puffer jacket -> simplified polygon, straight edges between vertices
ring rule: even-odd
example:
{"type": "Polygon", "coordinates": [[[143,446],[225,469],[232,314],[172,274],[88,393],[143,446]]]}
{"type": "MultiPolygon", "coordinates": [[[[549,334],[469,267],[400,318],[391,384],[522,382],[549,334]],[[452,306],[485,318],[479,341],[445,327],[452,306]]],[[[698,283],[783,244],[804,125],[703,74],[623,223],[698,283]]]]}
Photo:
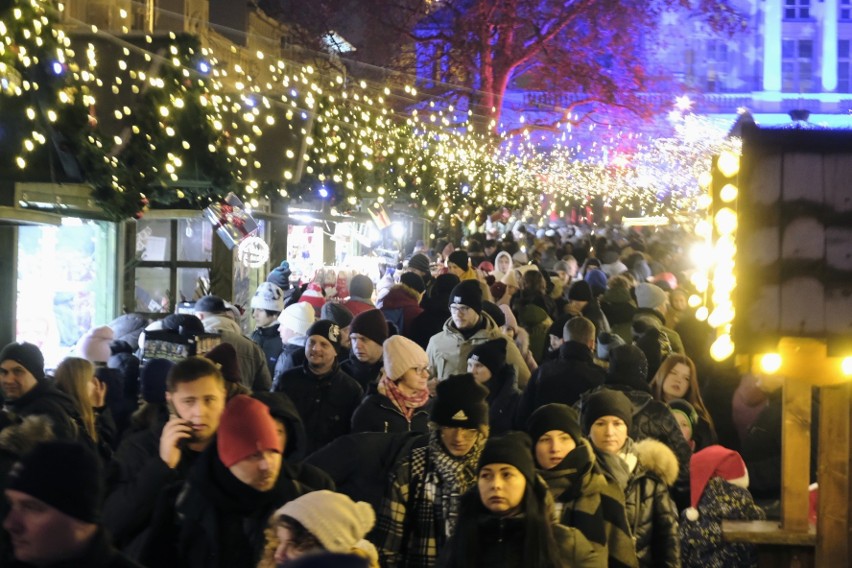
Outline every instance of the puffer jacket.
{"type": "Polygon", "coordinates": [[[692,451],[671,411],[666,404],[656,400],[648,393],[636,390],[624,385],[616,384],[606,384],[584,394],[574,406],[581,415],[584,401],[592,394],[604,388],[623,392],[630,401],[633,408],[632,426],[630,432],[631,438],[636,441],[651,439],[661,441],[673,451],[678,461],[678,475],[673,487],[672,495],[679,509],[685,508],[689,502],[690,486],[689,467],[692,451]]]}
{"type": "MultiPolygon", "coordinates": [[[[475,346],[493,339],[506,337],[491,317],[483,312],[480,317],[484,320],[482,328],[478,330],[471,336],[467,338],[457,329],[451,318],[446,321],[442,331],[431,338],[426,350],[430,366],[439,380],[443,380],[454,374],[459,374],[467,372],[467,363],[470,353],[475,346]]],[[[518,377],[519,386],[525,386],[530,376],[530,372],[520,352],[514,342],[508,340],[506,361],[515,367],[518,377]]]]}
{"type": "Polygon", "coordinates": [[[640,568],[680,568],[680,544],[678,536],[678,511],[669,494],[668,487],[677,477],[677,460],[673,452],[662,442],[650,439],[635,443],[628,438],[625,447],[618,456],[597,451],[597,456],[605,474],[612,477],[624,490],[627,519],[632,532],[640,568]]]}

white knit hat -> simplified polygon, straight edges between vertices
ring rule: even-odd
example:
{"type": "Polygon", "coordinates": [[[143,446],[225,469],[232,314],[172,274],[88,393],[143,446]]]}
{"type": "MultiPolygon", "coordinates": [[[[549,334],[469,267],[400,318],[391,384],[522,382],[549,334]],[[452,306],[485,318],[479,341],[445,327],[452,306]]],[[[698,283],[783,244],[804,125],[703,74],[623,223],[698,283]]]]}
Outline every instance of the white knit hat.
{"type": "Polygon", "coordinates": [[[315,309],[309,304],[304,302],[299,302],[289,306],[281,312],[277,320],[284,329],[289,329],[303,336],[316,319],[315,309]]]}
{"type": "Polygon", "coordinates": [[[668,298],[664,290],[658,286],[650,283],[643,282],[638,284],[635,289],[638,308],[655,309],[668,302],[668,298]]]}
{"type": "Polygon", "coordinates": [[[250,303],[252,309],[262,309],[273,312],[282,312],[284,308],[284,303],[283,292],[280,287],[270,282],[263,282],[258,287],[250,303]]]}
{"type": "Polygon", "coordinates": [[[351,551],[373,527],[375,522],[375,514],[371,505],[365,502],[355,502],[346,495],[326,490],[321,490],[308,493],[287,503],[276,511],[275,517],[283,515],[293,518],[306,528],[328,552],[345,553],[351,551]]]}
{"type": "Polygon", "coordinates": [[[384,372],[393,380],[397,380],[408,370],[415,367],[423,367],[428,366],[428,357],[426,353],[418,344],[411,340],[399,335],[395,335],[387,339],[383,344],[383,356],[384,372]]]}
{"type": "Polygon", "coordinates": [[[93,363],[106,363],[111,355],[110,344],[114,338],[114,331],[109,326],[101,326],[89,330],[85,335],[81,337],[76,346],[76,351],[79,356],[93,363]]]}

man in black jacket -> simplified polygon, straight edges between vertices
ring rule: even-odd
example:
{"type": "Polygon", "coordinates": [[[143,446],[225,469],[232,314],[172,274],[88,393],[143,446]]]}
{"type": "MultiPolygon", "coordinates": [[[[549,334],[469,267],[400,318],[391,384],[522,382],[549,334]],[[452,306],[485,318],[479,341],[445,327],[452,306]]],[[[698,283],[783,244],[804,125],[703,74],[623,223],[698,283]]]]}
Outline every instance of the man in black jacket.
{"type": "Polygon", "coordinates": [[[376,308],[359,313],[351,322],[349,335],[351,343],[351,349],[348,359],[341,363],[341,370],[356,380],[364,391],[368,393],[370,385],[375,385],[379,380],[383,363],[383,344],[389,334],[387,322],[382,312],[376,308]]]}
{"type": "Polygon", "coordinates": [[[558,359],[544,362],[532,376],[523,393],[519,409],[517,424],[522,426],[536,408],[551,403],[560,403],[573,406],[583,393],[604,383],[605,373],[603,369],[594,363],[593,352],[595,345],[595,326],[589,319],[579,316],[571,319],[565,324],[564,333],[565,342],[559,349],[558,359]]]}
{"type": "Polygon", "coordinates": [[[275,390],[286,393],[294,403],[302,419],[309,437],[308,454],[342,435],[350,432],[352,414],[363,396],[363,390],[352,377],[340,370],[336,357],[341,333],[338,325],[328,320],[319,320],[308,329],[305,350],[305,362],[302,366],[290,369],[281,375],[275,390]]]}
{"type": "Polygon", "coordinates": [[[0,557],[0,564],[13,568],[17,566],[109,568],[134,568],[139,566],[115,550],[99,521],[104,481],[98,457],[78,442],[53,441],[40,444],[18,462],[10,474],[5,492],[8,508],[2,527],[10,538],[15,560],[0,557]]]}
{"type": "Polygon", "coordinates": [[[114,457],[110,492],[105,504],[104,521],[119,546],[133,557],[137,556],[149,523],[157,496],[167,485],[184,481],[201,452],[211,444],[214,439],[226,401],[225,381],[219,369],[209,360],[199,357],[189,357],[170,369],[166,382],[166,397],[171,416],[167,422],[154,430],[145,430],[127,437],[120,445],[114,457]]]}
{"type": "Polygon", "coordinates": [[[43,355],[36,345],[24,342],[7,344],[0,353],[0,385],[5,403],[3,408],[15,418],[20,419],[33,415],[45,416],[50,420],[54,433],[58,439],[80,440],[84,431],[81,418],[70,397],[45,380],[43,355]]]}

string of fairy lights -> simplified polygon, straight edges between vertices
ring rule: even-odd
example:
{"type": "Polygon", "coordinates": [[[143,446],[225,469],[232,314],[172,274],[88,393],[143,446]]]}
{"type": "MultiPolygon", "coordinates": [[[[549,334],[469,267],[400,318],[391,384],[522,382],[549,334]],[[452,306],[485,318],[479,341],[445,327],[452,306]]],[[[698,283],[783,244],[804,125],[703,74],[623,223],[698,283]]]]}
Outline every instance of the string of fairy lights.
{"type": "Polygon", "coordinates": [[[56,130],[67,132],[99,203],[115,219],[140,215],[149,204],[203,207],[233,190],[255,207],[275,195],[292,198],[320,185],[336,195],[338,209],[356,208],[366,201],[405,203],[440,224],[452,220],[477,225],[487,213],[506,206],[524,216],[564,217],[571,208],[599,198],[608,208],[629,207],[647,213],[707,210],[706,193],[698,184],[698,176],[709,167],[710,157],[726,144],[723,132],[685,111],[676,121],[673,135],[662,138],[603,128],[583,130],[568,123],[543,143],[529,130],[514,138],[477,129],[482,117],[450,104],[425,103],[411,109],[418,96],[416,86],[356,80],[337,70],[286,60],[262,49],[247,55],[245,48],[216,49],[184,34],[146,35],[136,41],[92,27],[66,31],[58,24],[64,6],[36,0],[17,0],[0,21],[0,98],[18,101],[26,124],[13,163],[25,173],[56,130]]]}

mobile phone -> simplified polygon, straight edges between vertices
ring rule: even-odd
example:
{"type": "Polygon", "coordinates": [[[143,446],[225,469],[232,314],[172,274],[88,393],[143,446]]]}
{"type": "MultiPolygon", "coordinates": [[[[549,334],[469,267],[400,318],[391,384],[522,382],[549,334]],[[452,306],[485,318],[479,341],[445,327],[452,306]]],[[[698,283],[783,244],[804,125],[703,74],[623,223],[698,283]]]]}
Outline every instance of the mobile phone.
{"type": "MultiPolygon", "coordinates": [[[[177,418],[183,421],[186,425],[191,426],[191,422],[182,418],[177,412],[175,407],[171,400],[167,400],[167,407],[170,415],[170,419],[177,418]]],[[[191,429],[190,432],[190,438],[183,439],[179,445],[183,447],[188,443],[192,442],[196,440],[196,435],[195,431],[191,429]]]]}

